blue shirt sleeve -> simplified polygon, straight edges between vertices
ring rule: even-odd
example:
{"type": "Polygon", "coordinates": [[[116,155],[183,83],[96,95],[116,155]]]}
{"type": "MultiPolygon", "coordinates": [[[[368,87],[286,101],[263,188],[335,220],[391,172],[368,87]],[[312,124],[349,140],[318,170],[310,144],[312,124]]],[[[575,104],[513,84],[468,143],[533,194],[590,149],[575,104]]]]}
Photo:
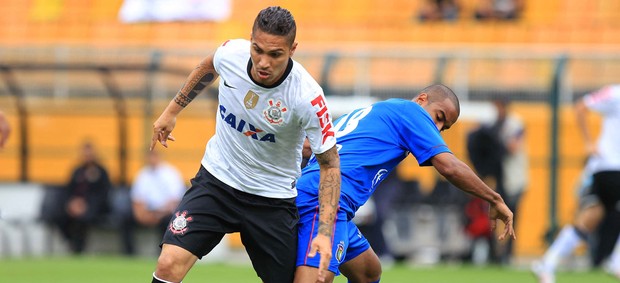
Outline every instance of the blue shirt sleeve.
{"type": "Polygon", "coordinates": [[[399,128],[401,145],[414,155],[420,166],[428,166],[432,165],[430,161],[432,157],[438,154],[446,152],[451,153],[440,134],[440,133],[430,115],[422,107],[415,103],[403,103],[400,107],[405,108],[398,111],[401,115],[392,116],[399,121],[393,121],[395,127],[399,128]]]}

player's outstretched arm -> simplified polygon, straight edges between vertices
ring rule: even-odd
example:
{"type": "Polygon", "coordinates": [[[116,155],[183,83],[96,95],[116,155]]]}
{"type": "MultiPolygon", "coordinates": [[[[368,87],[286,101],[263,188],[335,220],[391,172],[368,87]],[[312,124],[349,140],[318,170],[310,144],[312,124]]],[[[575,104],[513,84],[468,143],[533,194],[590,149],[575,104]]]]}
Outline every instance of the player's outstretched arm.
{"type": "Polygon", "coordinates": [[[318,251],[321,257],[318,273],[318,278],[319,282],[324,282],[332,255],[332,247],[331,243],[334,225],[334,221],[336,217],[340,196],[341,180],[340,161],[336,146],[335,146],[321,154],[316,154],[316,158],[320,168],[319,199],[319,221],[318,234],[312,241],[309,256],[314,257],[318,251]]]}
{"type": "Polygon", "coordinates": [[[593,139],[591,133],[590,129],[587,122],[587,118],[590,112],[583,99],[581,99],[576,102],[574,106],[575,112],[575,116],[577,124],[584,141],[587,155],[593,155],[597,154],[596,144],[593,139]]]}
{"type": "Polygon", "coordinates": [[[490,203],[491,209],[489,216],[491,220],[491,228],[495,229],[497,220],[503,221],[505,225],[503,233],[498,237],[501,241],[506,237],[510,236],[516,239],[513,227],[513,214],[507,206],[499,194],[486,185],[473,171],[470,167],[450,153],[441,153],[430,159],[433,165],[441,175],[458,188],[464,191],[480,198],[490,203]]]}
{"type": "Polygon", "coordinates": [[[175,126],[177,116],[203,89],[214,82],[218,76],[213,63],[213,55],[210,55],[201,61],[195,69],[190,74],[181,88],[165,109],[158,119],[155,122],[153,126],[153,134],[150,149],[152,150],[157,142],[161,143],[163,147],[167,147],[167,140],[175,140],[171,133],[175,126]]]}

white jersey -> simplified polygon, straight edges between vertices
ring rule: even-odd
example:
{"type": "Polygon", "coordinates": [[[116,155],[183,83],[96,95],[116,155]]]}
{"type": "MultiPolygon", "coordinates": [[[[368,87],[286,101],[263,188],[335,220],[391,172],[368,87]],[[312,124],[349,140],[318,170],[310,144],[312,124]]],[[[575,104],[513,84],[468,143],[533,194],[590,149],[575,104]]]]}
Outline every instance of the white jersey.
{"type": "Polygon", "coordinates": [[[603,114],[603,123],[598,141],[598,155],[590,157],[589,162],[593,173],[604,171],[620,171],[620,85],[613,85],[604,88],[596,92],[589,94],[584,97],[584,102],[587,107],[592,110],[603,114]]]}
{"type": "Polygon", "coordinates": [[[294,184],[300,174],[303,140],[307,135],[313,152],[317,154],[322,153],[334,146],[336,142],[331,117],[326,105],[322,89],[318,84],[300,64],[291,59],[282,78],[274,86],[268,87],[257,83],[251,78],[250,41],[238,39],[227,41],[216,50],[214,57],[214,66],[220,77],[215,135],[208,141],[202,161],[202,165],[219,180],[240,191],[271,198],[290,198],[298,195],[294,184]]]}

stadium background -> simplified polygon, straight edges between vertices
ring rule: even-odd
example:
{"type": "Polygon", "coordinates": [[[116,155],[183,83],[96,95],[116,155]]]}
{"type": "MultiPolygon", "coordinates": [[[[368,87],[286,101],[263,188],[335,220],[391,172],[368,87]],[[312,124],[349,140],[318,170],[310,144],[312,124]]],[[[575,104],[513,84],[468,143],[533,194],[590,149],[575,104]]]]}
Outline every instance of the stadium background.
{"type": "MultiPolygon", "coordinates": [[[[570,105],[574,98],[617,80],[620,74],[620,1],[604,0],[583,1],[573,0],[526,1],[521,20],[480,22],[470,18],[476,0],[462,0],[461,19],[453,22],[420,23],[414,18],[422,1],[330,0],[304,1],[231,1],[231,16],[223,22],[120,23],[117,16],[122,0],[1,0],[0,8],[0,106],[7,114],[14,131],[5,149],[0,152],[0,185],[18,183],[51,184],[64,182],[77,159],[77,148],[86,139],[94,141],[116,184],[127,187],[142,164],[152,122],[178,89],[186,75],[202,57],[228,38],[248,37],[256,12],[268,5],[281,5],[291,10],[297,20],[299,46],[295,56],[325,88],[327,94],[345,108],[391,97],[409,98],[415,91],[434,82],[441,82],[454,88],[467,106],[461,121],[443,136],[457,156],[466,161],[465,134],[481,120],[488,118],[488,100],[497,97],[509,97],[526,124],[531,181],[521,206],[516,252],[517,256],[538,256],[547,247],[543,237],[550,227],[569,223],[575,210],[575,188],[584,156],[570,105]]],[[[166,158],[180,168],[186,180],[192,177],[214,125],[214,88],[210,88],[183,113],[175,131],[176,140],[166,154],[166,158]]],[[[420,169],[410,157],[397,171],[403,180],[418,181],[425,192],[432,190],[439,179],[432,169],[420,169]]],[[[590,122],[598,129],[596,117],[590,122]]]]}

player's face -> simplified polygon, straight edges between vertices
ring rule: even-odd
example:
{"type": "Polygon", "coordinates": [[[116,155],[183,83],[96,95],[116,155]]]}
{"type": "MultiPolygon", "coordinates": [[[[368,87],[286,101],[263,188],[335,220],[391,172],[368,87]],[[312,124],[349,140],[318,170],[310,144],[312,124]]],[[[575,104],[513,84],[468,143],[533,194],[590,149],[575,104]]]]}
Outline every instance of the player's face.
{"type": "Polygon", "coordinates": [[[250,52],[252,63],[251,75],[254,80],[264,85],[269,86],[277,82],[282,76],[287,66],[289,59],[293,54],[298,43],[295,43],[291,46],[288,42],[286,36],[271,35],[260,30],[258,30],[252,34],[250,52]]]}
{"type": "Polygon", "coordinates": [[[429,113],[435,124],[440,131],[443,131],[448,129],[457,121],[458,117],[458,113],[456,108],[454,104],[450,100],[446,98],[445,100],[432,103],[428,103],[423,106],[425,110],[429,113]]]}

